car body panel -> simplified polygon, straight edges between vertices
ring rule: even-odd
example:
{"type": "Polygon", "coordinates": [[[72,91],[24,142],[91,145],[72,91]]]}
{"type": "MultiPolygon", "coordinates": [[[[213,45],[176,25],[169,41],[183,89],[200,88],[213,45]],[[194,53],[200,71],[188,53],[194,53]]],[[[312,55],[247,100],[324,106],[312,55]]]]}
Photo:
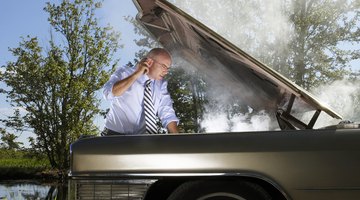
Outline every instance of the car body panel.
{"type": "Polygon", "coordinates": [[[80,140],[72,145],[72,160],[71,177],[110,177],[114,178],[135,177],[164,177],[169,176],[173,177],[182,176],[234,176],[257,177],[265,180],[284,191],[293,199],[324,199],[332,195],[340,195],[342,200],[344,196],[348,195],[348,199],[355,199],[360,197],[360,175],[357,171],[360,164],[360,147],[358,143],[360,139],[359,129],[322,130],[309,130],[287,131],[235,133],[201,134],[157,135],[127,136],[118,136],[98,137],[80,140]]]}

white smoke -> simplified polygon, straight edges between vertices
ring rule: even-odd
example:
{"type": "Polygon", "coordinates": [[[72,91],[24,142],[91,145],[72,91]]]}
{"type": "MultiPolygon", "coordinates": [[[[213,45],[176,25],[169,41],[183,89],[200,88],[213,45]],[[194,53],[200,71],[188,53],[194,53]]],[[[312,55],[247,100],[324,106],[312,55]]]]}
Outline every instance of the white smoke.
{"type": "Polygon", "coordinates": [[[236,114],[232,112],[235,107],[240,107],[238,99],[239,95],[247,95],[256,98],[254,91],[242,90],[242,82],[237,80],[232,73],[227,70],[227,68],[214,58],[211,58],[214,66],[205,65],[207,67],[185,61],[178,52],[173,52],[173,56],[174,66],[179,66],[186,71],[186,73],[194,75],[197,73],[201,73],[208,88],[206,92],[206,97],[209,102],[209,104],[205,106],[205,110],[200,124],[201,128],[206,132],[232,132],[255,131],[261,131],[270,130],[271,125],[275,122],[271,118],[264,110],[257,113],[249,106],[245,109],[243,104],[242,108],[246,110],[240,113],[236,111],[236,114]]]}
{"type": "Polygon", "coordinates": [[[263,1],[227,0],[228,1],[208,0],[199,0],[195,1],[189,0],[171,0],[172,3],[222,36],[245,51],[253,55],[259,55],[263,54],[259,50],[264,52],[275,51],[283,51],[290,40],[289,36],[292,30],[290,24],[283,8],[285,2],[281,0],[263,1]],[[256,48],[256,52],[252,51],[256,48]]]}
{"type": "MultiPolygon", "coordinates": [[[[172,3],[222,36],[245,51],[254,55],[254,56],[263,54],[259,50],[265,52],[274,51],[275,46],[279,52],[284,50],[290,38],[288,38],[291,26],[289,25],[288,18],[284,15],[281,6],[284,2],[280,0],[275,0],[267,3],[263,1],[262,2],[235,0],[222,1],[214,0],[200,0],[196,1],[186,0],[171,0],[172,3]],[[256,53],[253,49],[257,49],[256,53]]],[[[240,95],[255,96],[252,91],[244,90],[232,73],[225,71],[225,67],[217,66],[217,60],[212,61],[217,68],[204,67],[204,69],[209,76],[214,75],[217,85],[209,85],[210,89],[207,94],[220,105],[218,108],[207,108],[202,120],[201,126],[207,132],[222,132],[259,131],[271,129],[273,122],[270,116],[264,111],[254,114],[251,108],[247,112],[229,116],[229,113],[222,111],[219,107],[231,106],[231,99],[238,95],[237,91],[241,91],[240,95]]],[[[200,63],[196,68],[202,67],[200,63]]]]}
{"type": "MultiPolygon", "coordinates": [[[[348,80],[340,80],[334,82],[331,84],[323,85],[311,91],[318,99],[331,107],[332,109],[343,117],[343,120],[349,120],[353,122],[360,122],[360,81],[352,82],[348,80]]],[[[315,128],[323,127],[325,126],[338,124],[341,121],[333,118],[326,114],[322,113],[319,118],[316,124],[315,128]]]]}
{"type": "Polygon", "coordinates": [[[270,129],[271,119],[268,114],[262,111],[257,114],[251,116],[251,113],[239,113],[229,118],[226,113],[217,113],[219,112],[213,113],[212,112],[204,114],[204,119],[201,124],[201,127],[205,129],[205,132],[232,132],[255,131],[265,131],[270,129]]]}

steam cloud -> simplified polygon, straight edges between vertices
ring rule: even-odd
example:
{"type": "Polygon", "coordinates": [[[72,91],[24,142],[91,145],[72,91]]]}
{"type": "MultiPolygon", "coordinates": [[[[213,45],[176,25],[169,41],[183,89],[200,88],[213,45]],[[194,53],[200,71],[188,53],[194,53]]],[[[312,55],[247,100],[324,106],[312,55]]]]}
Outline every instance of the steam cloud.
{"type": "Polygon", "coordinates": [[[262,55],[262,52],[273,52],[275,51],[282,52],[290,40],[289,36],[292,30],[287,16],[285,16],[282,6],[284,2],[282,0],[262,1],[258,2],[254,1],[226,0],[228,1],[208,0],[200,0],[196,1],[188,0],[171,0],[172,3],[192,16],[242,49],[254,56],[258,55],[262,55]],[[256,52],[252,51],[256,48],[256,52]]]}
{"type": "Polygon", "coordinates": [[[230,118],[228,118],[227,114],[223,113],[219,113],[215,114],[210,112],[204,115],[204,119],[201,125],[205,130],[207,132],[231,132],[254,131],[265,131],[270,129],[271,119],[266,112],[263,111],[255,115],[249,117],[250,113],[241,113],[234,116],[230,118]]]}
{"type": "Polygon", "coordinates": [[[188,62],[175,52],[173,52],[173,56],[174,66],[179,66],[189,74],[194,74],[199,70],[203,74],[208,87],[206,94],[208,99],[211,103],[205,106],[205,113],[203,114],[200,126],[206,132],[231,132],[254,131],[264,131],[273,129],[275,121],[266,111],[255,112],[251,107],[247,106],[247,110],[241,113],[231,114],[228,109],[238,105],[235,103],[242,103],[234,101],[241,95],[245,94],[254,98],[256,97],[255,91],[248,91],[242,90],[242,82],[233,77],[226,67],[224,66],[214,58],[212,59],[211,63],[216,63],[216,67],[206,67],[191,63],[188,62]]]}
{"type": "MultiPolygon", "coordinates": [[[[230,1],[204,0],[195,1],[183,0],[182,1],[172,0],[171,2],[233,43],[253,55],[252,49],[262,45],[262,51],[266,52],[270,51],[274,51],[274,46],[281,52],[288,42],[287,37],[291,27],[288,23],[286,16],[282,15],[281,8],[281,0],[276,0],[269,2],[267,6],[259,6],[256,2],[250,1],[228,0],[230,1]],[[280,45],[264,45],[262,43],[269,40],[275,43],[280,44],[277,41],[281,40],[280,45]],[[267,49],[268,46],[272,46],[271,49],[267,49]],[[267,29],[267,32],[262,31],[267,29]]],[[[269,130],[275,122],[264,110],[256,114],[251,108],[246,112],[232,116],[218,108],[213,108],[207,107],[202,121],[201,126],[207,132],[219,132],[256,131],[269,130]]],[[[242,95],[252,96],[256,98],[252,91],[242,90],[242,86],[238,84],[240,82],[232,79],[232,74],[225,71],[218,71],[204,67],[208,74],[216,73],[217,78],[221,75],[223,78],[217,82],[222,82],[223,86],[219,85],[210,85],[211,89],[208,93],[212,99],[214,99],[221,105],[218,107],[226,107],[229,103],[230,98],[239,94],[233,94],[234,91],[241,91],[242,95]]],[[[216,67],[223,70],[226,67],[216,67]]],[[[256,52],[257,55],[261,55],[261,52],[256,52]]],[[[185,65],[179,66],[189,66],[189,62],[185,65]]],[[[196,67],[201,69],[201,66],[196,67]]],[[[216,59],[215,61],[211,63],[216,63],[216,59]]]]}
{"type": "MultiPolygon", "coordinates": [[[[353,82],[346,80],[339,80],[341,81],[336,81],[331,84],[321,86],[311,91],[315,95],[319,98],[320,101],[325,103],[332,108],[342,116],[344,120],[349,120],[353,122],[360,122],[360,115],[359,111],[360,107],[360,89],[359,84],[360,86],[360,81],[353,82]]],[[[321,114],[316,124],[315,128],[322,127],[339,123],[339,120],[332,118],[327,115],[321,114]]]]}

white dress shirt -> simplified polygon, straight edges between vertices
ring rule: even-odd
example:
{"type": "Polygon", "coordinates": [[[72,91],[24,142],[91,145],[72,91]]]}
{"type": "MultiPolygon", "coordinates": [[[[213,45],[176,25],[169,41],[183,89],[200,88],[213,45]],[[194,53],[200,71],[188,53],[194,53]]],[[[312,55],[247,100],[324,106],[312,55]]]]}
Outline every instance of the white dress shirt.
{"type": "MultiPolygon", "coordinates": [[[[134,73],[135,69],[127,67],[120,67],[111,76],[108,82],[104,85],[103,90],[104,98],[110,101],[110,109],[106,116],[105,123],[105,127],[116,132],[128,134],[142,134],[146,133],[145,120],[143,109],[143,99],[144,95],[145,81],[149,79],[148,75],[143,75],[137,79],[129,89],[119,96],[114,96],[112,92],[112,87],[116,82],[125,78],[134,73]]],[[[174,121],[178,123],[179,121],[172,106],[173,102],[167,90],[167,81],[163,80],[152,80],[152,96],[153,98],[155,111],[161,120],[163,127],[167,127],[169,123],[174,121]]]]}

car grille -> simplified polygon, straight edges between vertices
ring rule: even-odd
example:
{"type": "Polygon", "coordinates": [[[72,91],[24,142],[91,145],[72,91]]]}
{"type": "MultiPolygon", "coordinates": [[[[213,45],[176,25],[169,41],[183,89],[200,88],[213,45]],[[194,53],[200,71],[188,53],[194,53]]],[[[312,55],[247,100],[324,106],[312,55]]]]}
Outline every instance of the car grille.
{"type": "Polygon", "coordinates": [[[133,200],[142,200],[145,195],[147,190],[150,186],[156,180],[136,180],[116,181],[90,180],[92,181],[86,180],[88,181],[82,180],[76,180],[75,184],[76,190],[75,188],[75,193],[76,199],[81,200],[99,199],[133,200]]]}

